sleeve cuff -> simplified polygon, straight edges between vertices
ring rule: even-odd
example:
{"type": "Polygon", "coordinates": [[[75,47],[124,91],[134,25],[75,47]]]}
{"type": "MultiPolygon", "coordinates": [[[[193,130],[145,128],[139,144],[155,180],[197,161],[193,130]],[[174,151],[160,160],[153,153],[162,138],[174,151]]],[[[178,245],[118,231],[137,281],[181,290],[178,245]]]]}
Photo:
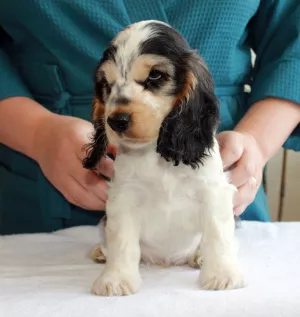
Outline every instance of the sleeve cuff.
{"type": "MultiPolygon", "coordinates": [[[[291,60],[282,60],[271,64],[264,68],[256,75],[254,83],[252,87],[248,102],[248,107],[259,101],[271,97],[278,98],[290,101],[300,105],[300,60],[289,59],[291,60]]],[[[300,125],[297,127],[286,141],[283,146],[286,149],[297,151],[300,151],[300,125]]]]}
{"type": "Polygon", "coordinates": [[[278,98],[288,100],[295,103],[300,105],[300,60],[294,59],[288,60],[281,60],[270,64],[266,67],[262,68],[259,72],[255,77],[254,82],[251,89],[251,93],[249,97],[249,106],[250,106],[259,101],[271,97],[278,98]]]}
{"type": "Polygon", "coordinates": [[[13,66],[9,58],[4,51],[0,50],[0,100],[7,99],[5,98],[20,96],[27,97],[31,97],[30,92],[22,80],[17,70],[13,66]]]}

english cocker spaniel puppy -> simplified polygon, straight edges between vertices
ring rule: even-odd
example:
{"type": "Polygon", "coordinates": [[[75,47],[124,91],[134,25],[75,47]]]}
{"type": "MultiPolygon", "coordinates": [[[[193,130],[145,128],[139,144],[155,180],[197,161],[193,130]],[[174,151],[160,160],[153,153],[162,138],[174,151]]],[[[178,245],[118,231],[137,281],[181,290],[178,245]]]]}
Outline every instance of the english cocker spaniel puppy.
{"type": "Polygon", "coordinates": [[[104,243],[95,249],[93,255],[95,259],[106,261],[105,267],[91,290],[97,295],[110,296],[127,295],[137,292],[141,284],[139,268],[140,261],[167,266],[189,264],[197,268],[204,257],[200,275],[200,283],[204,289],[219,290],[244,287],[244,280],[238,263],[233,206],[234,187],[230,185],[224,172],[215,136],[219,118],[218,104],[211,75],[203,60],[189,46],[182,36],[169,25],[156,21],[143,21],[129,26],[118,34],[105,52],[95,74],[95,94],[92,114],[95,130],[91,143],[87,147],[87,156],[83,163],[85,168],[94,169],[101,158],[107,155],[108,143],[118,146],[118,154],[115,160],[115,173],[110,186],[106,210],[105,233],[104,243]]]}

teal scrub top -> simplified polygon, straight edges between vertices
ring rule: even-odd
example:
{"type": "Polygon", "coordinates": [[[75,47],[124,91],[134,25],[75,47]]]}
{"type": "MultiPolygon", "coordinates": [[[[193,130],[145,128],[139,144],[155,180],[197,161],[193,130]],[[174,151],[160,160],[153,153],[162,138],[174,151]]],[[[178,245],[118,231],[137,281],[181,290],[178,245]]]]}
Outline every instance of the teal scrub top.
{"type": "MultiPolygon", "coordinates": [[[[14,96],[26,96],[34,99],[53,112],[64,115],[69,115],[90,120],[91,104],[93,89],[92,74],[104,50],[110,41],[121,29],[134,22],[150,19],[160,20],[168,23],[181,32],[193,49],[197,49],[208,65],[214,79],[221,109],[221,124],[219,130],[232,130],[251,105],[259,100],[269,97],[283,98],[300,104],[300,9],[299,0],[228,0],[224,1],[210,0],[80,0],[2,0],[0,6],[0,100],[14,96]],[[250,47],[257,55],[256,67],[252,68],[251,64],[250,47]],[[251,93],[243,92],[246,84],[251,86],[251,93]]],[[[0,144],[0,233],[4,234],[28,232],[46,232],[77,225],[91,225],[97,223],[101,213],[85,211],[68,203],[60,193],[47,181],[36,162],[18,152],[0,144]]],[[[241,217],[247,220],[269,221],[269,214],[264,191],[261,187],[254,201],[241,217]]],[[[296,129],[283,146],[289,149],[300,150],[299,129],[296,129]]]]}

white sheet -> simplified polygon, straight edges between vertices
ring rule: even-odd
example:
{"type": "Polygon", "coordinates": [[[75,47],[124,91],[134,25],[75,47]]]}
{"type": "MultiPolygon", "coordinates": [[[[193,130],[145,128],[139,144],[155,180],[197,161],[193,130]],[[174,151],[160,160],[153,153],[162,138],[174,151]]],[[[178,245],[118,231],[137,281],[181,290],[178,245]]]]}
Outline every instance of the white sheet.
{"type": "Polygon", "coordinates": [[[240,242],[240,259],[248,278],[248,286],[241,290],[217,292],[199,290],[197,283],[198,271],[185,267],[168,269],[152,268],[142,268],[143,288],[137,295],[119,298],[100,298],[89,293],[91,285],[103,266],[91,262],[87,257],[87,253],[98,239],[97,229],[93,227],[78,227],[50,234],[27,235],[0,237],[0,317],[91,317],[95,316],[108,317],[176,317],[255,316],[259,317],[300,316],[300,223],[263,224],[259,223],[243,223],[241,228],[237,232],[240,242]]]}

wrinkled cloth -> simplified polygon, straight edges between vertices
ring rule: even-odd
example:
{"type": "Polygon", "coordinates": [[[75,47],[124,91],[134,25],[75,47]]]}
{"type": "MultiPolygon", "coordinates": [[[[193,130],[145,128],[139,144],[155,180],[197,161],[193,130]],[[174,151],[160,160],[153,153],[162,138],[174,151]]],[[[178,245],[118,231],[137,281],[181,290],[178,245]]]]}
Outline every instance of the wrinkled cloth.
{"type": "Polygon", "coordinates": [[[94,227],[77,227],[49,234],[16,235],[0,237],[0,317],[63,317],[70,316],[75,317],[90,316],[113,317],[127,316],[134,317],[197,317],[201,316],[220,317],[233,317],[237,316],[252,317],[270,316],[275,317],[298,317],[300,310],[300,223],[277,223],[243,222],[236,232],[240,245],[239,256],[242,268],[247,276],[248,284],[244,289],[218,292],[201,290],[197,282],[199,271],[186,266],[171,268],[148,267],[142,266],[141,271],[143,282],[142,288],[137,294],[125,297],[115,298],[98,297],[90,293],[92,284],[104,266],[93,262],[87,256],[90,250],[99,240],[99,230],[94,227]]]}

